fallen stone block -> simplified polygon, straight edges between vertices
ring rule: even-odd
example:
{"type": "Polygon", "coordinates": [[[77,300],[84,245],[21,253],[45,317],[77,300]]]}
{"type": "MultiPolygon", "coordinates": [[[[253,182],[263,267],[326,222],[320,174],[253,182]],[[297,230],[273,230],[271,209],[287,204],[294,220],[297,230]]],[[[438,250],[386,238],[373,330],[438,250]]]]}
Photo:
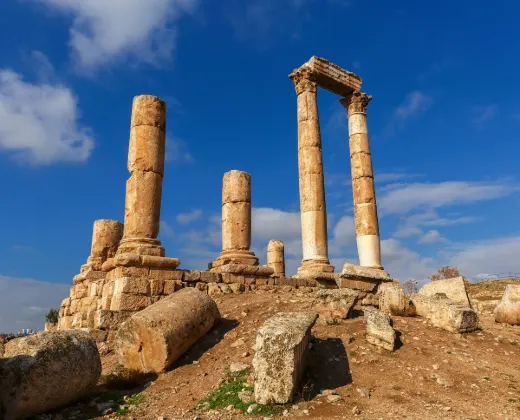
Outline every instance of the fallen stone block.
{"type": "Polygon", "coordinates": [[[397,316],[401,316],[404,315],[406,306],[406,299],[404,290],[400,284],[396,282],[389,282],[387,283],[383,283],[378,287],[379,300],[378,298],[379,309],[384,313],[397,316]]]}
{"type": "Polygon", "coordinates": [[[304,372],[306,364],[310,339],[310,332],[319,314],[312,312],[290,312],[288,313],[279,313],[267,320],[259,330],[256,337],[255,355],[253,359],[254,379],[254,392],[256,403],[265,404],[273,403],[284,404],[292,401],[294,393],[304,372]]]}
{"type": "Polygon", "coordinates": [[[520,325],[520,285],[507,284],[503,297],[494,310],[495,321],[499,323],[504,323],[512,325],[520,325]]]}
{"type": "Polygon", "coordinates": [[[101,361],[95,340],[85,331],[56,331],[54,332],[45,332],[9,341],[5,346],[4,359],[0,359],[0,418],[7,420],[24,418],[48,411],[71,402],[85,395],[96,385],[101,373],[101,361]]]}
{"type": "Polygon", "coordinates": [[[455,278],[432,281],[426,284],[419,290],[419,294],[427,296],[432,296],[438,293],[443,293],[454,302],[458,303],[471,308],[471,304],[467,292],[463,277],[460,276],[455,278]]]}
{"type": "Polygon", "coordinates": [[[456,332],[460,333],[473,331],[478,328],[478,315],[473,309],[457,303],[448,298],[445,294],[439,293],[432,296],[427,296],[417,293],[410,296],[410,302],[412,303],[415,314],[423,317],[427,319],[435,326],[451,332],[456,332]]]}
{"type": "Polygon", "coordinates": [[[209,296],[195,288],[184,288],[135,314],[123,323],[116,334],[116,342],[115,346],[121,364],[128,368],[135,369],[146,372],[159,372],[164,370],[173,363],[205,334],[211,329],[220,316],[216,303],[209,296]]]}
{"type": "Polygon", "coordinates": [[[373,309],[368,309],[364,309],[364,318],[366,325],[366,340],[370,343],[388,350],[393,351],[395,346],[396,333],[392,325],[392,319],[387,315],[380,311],[373,309]]]}
{"type": "Polygon", "coordinates": [[[346,319],[355,304],[358,297],[358,292],[350,289],[322,289],[317,292],[314,304],[314,310],[319,313],[319,321],[331,325],[339,323],[341,319],[346,319]]]}

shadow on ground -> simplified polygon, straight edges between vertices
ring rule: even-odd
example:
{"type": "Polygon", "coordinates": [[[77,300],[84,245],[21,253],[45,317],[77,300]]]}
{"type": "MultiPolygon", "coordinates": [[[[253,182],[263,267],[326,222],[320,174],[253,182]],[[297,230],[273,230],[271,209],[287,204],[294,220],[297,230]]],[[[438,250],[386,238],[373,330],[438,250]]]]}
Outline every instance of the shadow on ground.
{"type": "Polygon", "coordinates": [[[220,342],[227,333],[237,327],[239,323],[237,320],[221,318],[216,326],[201,338],[182,356],[167,370],[170,371],[182,366],[193,363],[193,361],[197,360],[206,352],[220,342]]]}
{"type": "Polygon", "coordinates": [[[308,360],[308,364],[305,375],[302,382],[302,389],[299,396],[303,399],[308,400],[313,398],[325,389],[335,389],[352,383],[352,379],[346,350],[341,339],[337,338],[329,338],[325,340],[317,338],[313,338],[308,360]]]}

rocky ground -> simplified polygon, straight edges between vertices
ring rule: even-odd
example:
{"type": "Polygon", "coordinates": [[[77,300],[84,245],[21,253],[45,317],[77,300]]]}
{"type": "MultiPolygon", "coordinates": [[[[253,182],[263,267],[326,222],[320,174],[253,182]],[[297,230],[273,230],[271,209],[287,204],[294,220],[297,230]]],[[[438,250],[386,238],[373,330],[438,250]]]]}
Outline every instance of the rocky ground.
{"type": "MultiPolygon", "coordinates": [[[[302,391],[295,403],[284,407],[259,407],[250,415],[235,408],[236,392],[250,387],[251,377],[246,375],[241,382],[228,382],[231,364],[251,364],[256,331],[265,319],[277,312],[311,310],[313,294],[277,290],[215,297],[223,318],[219,324],[181,359],[168,373],[139,379],[143,385],[135,390],[107,389],[107,385],[100,384],[97,395],[90,396],[79,404],[39,418],[66,419],[106,418],[167,420],[180,419],[238,419],[272,417],[330,419],[387,419],[391,418],[454,419],[520,419],[520,328],[496,324],[491,315],[482,315],[480,319],[481,329],[474,333],[459,335],[431,327],[421,318],[394,317],[394,326],[398,333],[400,344],[395,352],[377,349],[364,339],[365,326],[362,317],[346,320],[339,325],[314,325],[309,364],[302,391]],[[203,401],[216,389],[213,400],[226,407],[211,410],[212,403],[203,401]]],[[[117,362],[114,354],[103,356],[103,371],[106,376],[115,370],[117,362]]],[[[487,288],[482,285],[469,293],[481,292],[487,288]]]]}

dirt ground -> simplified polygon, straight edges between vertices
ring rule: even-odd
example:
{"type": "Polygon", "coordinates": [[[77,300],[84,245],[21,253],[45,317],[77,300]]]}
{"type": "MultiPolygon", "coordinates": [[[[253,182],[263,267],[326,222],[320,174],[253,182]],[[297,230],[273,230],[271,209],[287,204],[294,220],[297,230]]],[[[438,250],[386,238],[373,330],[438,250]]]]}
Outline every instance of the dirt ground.
{"type": "MultiPolygon", "coordinates": [[[[394,327],[398,333],[400,344],[395,352],[377,349],[364,339],[364,323],[362,317],[346,320],[340,325],[315,325],[303,393],[296,402],[284,408],[284,413],[272,417],[330,419],[520,419],[520,327],[497,325],[491,316],[482,315],[480,319],[481,329],[473,333],[461,335],[431,327],[421,318],[394,317],[394,327]],[[341,398],[336,402],[330,402],[320,392],[326,389],[334,389],[341,398]]],[[[123,419],[148,419],[159,420],[190,419],[194,420],[259,418],[238,413],[234,410],[198,410],[193,407],[210,392],[218,387],[232,363],[251,364],[256,331],[265,319],[277,312],[312,310],[313,293],[283,292],[277,290],[215,297],[222,315],[222,321],[175,364],[170,371],[156,377],[140,394],[143,402],[131,408],[130,413],[117,417],[123,419]]],[[[105,374],[111,372],[116,364],[115,354],[103,356],[103,370],[105,374]]]]}

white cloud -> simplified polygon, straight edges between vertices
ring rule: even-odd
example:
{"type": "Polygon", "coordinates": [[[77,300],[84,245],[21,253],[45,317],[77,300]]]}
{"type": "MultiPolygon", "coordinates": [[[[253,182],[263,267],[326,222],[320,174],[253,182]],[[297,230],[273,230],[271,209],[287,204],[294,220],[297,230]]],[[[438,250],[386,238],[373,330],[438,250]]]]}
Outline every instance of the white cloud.
{"type": "Polygon", "coordinates": [[[421,226],[436,227],[452,226],[462,224],[472,223],[478,220],[478,218],[469,216],[455,217],[451,218],[445,217],[440,217],[434,210],[429,210],[422,213],[417,213],[405,216],[400,222],[394,236],[402,238],[419,235],[423,233],[421,226]]]}
{"type": "Polygon", "coordinates": [[[72,285],[42,282],[31,279],[16,278],[7,276],[0,275],[0,332],[17,332],[24,328],[32,328],[38,330],[43,329],[45,321],[45,316],[50,308],[58,308],[62,300],[69,296],[69,290],[72,285]]]}
{"type": "Polygon", "coordinates": [[[272,239],[285,240],[290,240],[301,239],[301,223],[300,212],[288,212],[272,208],[252,208],[252,234],[254,238],[268,241],[272,239]]]}
{"type": "Polygon", "coordinates": [[[410,174],[399,172],[387,172],[377,173],[376,171],[375,176],[375,181],[378,183],[386,183],[393,182],[405,179],[416,178],[422,176],[419,174],[410,174]]]}
{"type": "Polygon", "coordinates": [[[90,70],[111,63],[122,58],[131,58],[134,63],[139,61],[151,64],[157,64],[170,59],[176,40],[176,24],[183,15],[193,13],[198,5],[197,0],[58,0],[32,0],[73,16],[73,21],[70,31],[70,44],[79,68],[83,70],[90,70]]]}
{"type": "Polygon", "coordinates": [[[161,236],[168,237],[173,237],[174,235],[174,231],[170,224],[164,221],[160,221],[160,232],[161,236]]]}
{"type": "Polygon", "coordinates": [[[32,83],[24,81],[21,75],[7,69],[0,69],[0,150],[10,153],[18,160],[27,161],[36,165],[47,165],[58,162],[83,162],[88,159],[94,146],[94,142],[89,128],[78,126],[78,117],[79,111],[76,97],[70,89],[63,85],[42,83],[32,83]]]}
{"type": "Polygon", "coordinates": [[[184,141],[177,138],[168,136],[166,140],[166,145],[165,162],[176,162],[193,163],[194,159],[192,155],[188,149],[187,145],[184,141]]]}
{"type": "Polygon", "coordinates": [[[429,108],[433,102],[432,98],[422,92],[418,91],[414,91],[407,95],[406,99],[399,105],[395,111],[395,116],[400,119],[403,120],[407,119],[412,116],[419,114],[423,112],[429,108]]]}
{"type": "Polygon", "coordinates": [[[443,206],[468,203],[498,198],[508,195],[518,190],[518,187],[504,183],[457,181],[449,181],[437,183],[410,183],[396,184],[380,189],[381,193],[378,199],[378,208],[382,214],[395,214],[406,213],[418,208],[437,208],[443,206]]]}
{"type": "Polygon", "coordinates": [[[181,213],[177,215],[176,219],[178,223],[183,224],[188,224],[192,222],[201,218],[203,213],[201,209],[196,209],[192,211],[187,213],[181,213]]]}
{"type": "Polygon", "coordinates": [[[447,239],[442,236],[439,231],[435,230],[430,230],[423,235],[422,235],[418,242],[418,243],[423,244],[431,244],[443,242],[447,242],[447,239]]]}

